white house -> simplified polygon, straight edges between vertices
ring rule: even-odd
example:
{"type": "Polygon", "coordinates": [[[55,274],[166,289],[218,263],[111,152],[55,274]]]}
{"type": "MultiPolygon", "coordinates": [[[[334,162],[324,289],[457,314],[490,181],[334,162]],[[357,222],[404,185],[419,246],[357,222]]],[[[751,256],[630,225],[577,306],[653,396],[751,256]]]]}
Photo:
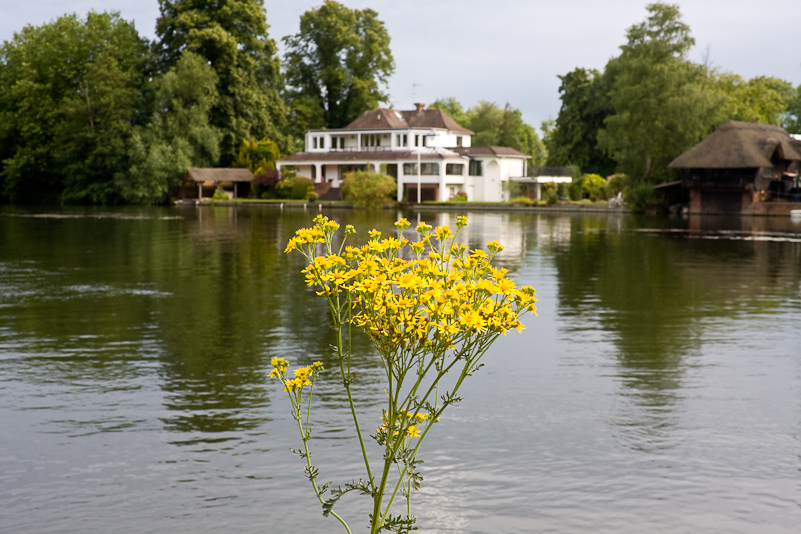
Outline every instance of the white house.
{"type": "Polygon", "coordinates": [[[299,176],[305,176],[317,183],[330,182],[333,187],[338,187],[346,172],[366,168],[393,176],[397,180],[398,198],[410,202],[425,200],[448,200],[463,191],[471,201],[500,201],[509,199],[508,184],[510,180],[524,177],[530,156],[508,147],[471,147],[472,132],[461,126],[441,110],[425,109],[424,104],[417,103],[415,110],[405,111],[382,109],[366,112],[344,128],[309,130],[305,136],[305,151],[277,160],[277,167],[294,166],[299,176]]]}

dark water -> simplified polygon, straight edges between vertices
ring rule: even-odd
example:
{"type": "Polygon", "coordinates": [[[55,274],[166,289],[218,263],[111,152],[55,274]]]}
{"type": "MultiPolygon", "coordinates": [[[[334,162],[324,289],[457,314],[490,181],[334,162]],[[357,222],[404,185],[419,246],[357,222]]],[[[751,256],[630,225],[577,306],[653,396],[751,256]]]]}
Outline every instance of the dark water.
{"type": "MultiPolygon", "coordinates": [[[[507,247],[497,260],[519,282],[537,287],[540,317],[528,319],[526,331],[500,339],[463,393],[464,403],[446,415],[422,449],[424,485],[415,498],[422,532],[685,533],[798,533],[801,525],[801,226],[786,219],[639,219],[626,215],[474,214],[470,214],[468,242],[475,247],[499,238],[507,247]]],[[[324,302],[303,285],[300,257],[282,254],[287,239],[313,215],[271,209],[69,209],[46,211],[2,208],[0,217],[0,531],[12,533],[82,533],[341,532],[338,523],[322,517],[299,460],[288,449],[299,445],[284,393],[266,378],[271,357],[279,355],[301,365],[319,359],[332,364],[324,302]]],[[[343,398],[332,376],[319,384],[313,452],[323,478],[342,483],[361,476],[343,398]]],[[[360,392],[366,415],[382,396],[379,361],[362,338],[357,339],[360,392]]],[[[389,231],[396,213],[329,212],[339,222],[389,231]]],[[[355,533],[367,522],[364,496],[340,503],[355,533]]],[[[431,213],[428,222],[449,224],[454,216],[431,213]]]]}

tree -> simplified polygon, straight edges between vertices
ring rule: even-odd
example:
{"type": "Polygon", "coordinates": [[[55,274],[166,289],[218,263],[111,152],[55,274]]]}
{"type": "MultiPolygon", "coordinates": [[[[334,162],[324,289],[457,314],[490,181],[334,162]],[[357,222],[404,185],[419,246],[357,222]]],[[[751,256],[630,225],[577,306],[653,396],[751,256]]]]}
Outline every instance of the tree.
{"type": "Polygon", "coordinates": [[[190,167],[205,167],[214,165],[219,158],[222,133],[209,123],[209,114],[217,100],[217,77],[215,72],[201,56],[185,50],[174,67],[153,82],[154,111],[149,124],[136,129],[129,147],[130,168],[115,175],[115,182],[124,200],[133,203],[143,203],[164,202],[190,167]]]}
{"type": "Polygon", "coordinates": [[[255,174],[260,174],[270,168],[275,168],[276,162],[280,157],[280,150],[275,142],[265,139],[257,141],[254,139],[247,139],[242,142],[237,159],[234,163],[235,167],[247,168],[255,174]]]}
{"type": "Polygon", "coordinates": [[[715,74],[712,81],[714,88],[721,92],[725,100],[721,112],[726,119],[738,120],[748,122],[757,122],[765,124],[781,125],[785,119],[788,108],[795,96],[795,91],[790,83],[773,77],[759,76],[747,81],[743,80],[740,76],[729,73],[715,74]]]}
{"type": "Polygon", "coordinates": [[[801,84],[794,91],[792,98],[788,101],[788,108],[783,122],[783,126],[788,132],[796,134],[801,134],[801,84]]]}
{"type": "Polygon", "coordinates": [[[211,123],[223,132],[220,163],[225,167],[235,160],[241,142],[250,137],[274,139],[284,150],[290,148],[290,139],[285,136],[287,108],[280,95],[282,84],[279,61],[276,54],[276,43],[268,37],[266,17],[261,0],[227,0],[223,2],[208,0],[159,0],[161,14],[157,21],[156,29],[159,40],[154,47],[160,59],[162,72],[176,65],[184,49],[201,55],[216,72],[218,98],[209,113],[211,123]]]}
{"type": "Polygon", "coordinates": [[[689,27],[683,23],[677,6],[656,3],[646,6],[649,13],[647,21],[631,27],[627,33],[627,43],[621,47],[621,57],[611,60],[606,72],[613,76],[614,81],[609,92],[610,103],[613,111],[604,121],[605,127],[598,132],[598,144],[616,161],[618,169],[636,181],[655,183],[668,180],[667,164],[711,131],[719,117],[721,98],[710,86],[705,68],[687,61],[686,56],[694,41],[689,32],[689,27]]]}
{"type": "Polygon", "coordinates": [[[557,166],[577,166],[584,171],[597,173],[606,176],[614,171],[615,163],[606,153],[598,147],[597,140],[598,131],[604,127],[604,120],[612,111],[608,96],[609,77],[605,77],[596,70],[578,68],[560,77],[561,83],[559,90],[562,103],[559,114],[545,143],[548,151],[548,165],[557,166]]]}
{"type": "Polygon", "coordinates": [[[455,99],[457,98],[450,96],[452,97],[440,98],[438,99],[428,106],[429,109],[437,109],[441,110],[459,124],[466,127],[468,120],[468,118],[461,104],[455,99]]]}
{"type": "Polygon", "coordinates": [[[0,156],[2,162],[0,195],[14,202],[47,202],[68,201],[110,203],[119,201],[119,194],[113,183],[113,175],[128,167],[127,148],[135,126],[143,120],[140,99],[147,59],[147,44],[138,34],[133,25],[116,14],[89,12],[84,20],[69,14],[39,27],[27,26],[0,48],[0,156]]]}
{"type": "Polygon", "coordinates": [[[507,146],[532,156],[531,166],[544,165],[547,158],[547,152],[545,146],[539,137],[535,128],[523,121],[522,112],[508,104],[503,108],[499,107],[496,103],[483,100],[465,112],[461,104],[453,97],[438,99],[429,107],[433,109],[440,109],[445,112],[458,123],[474,132],[471,142],[472,146],[507,146]]]}
{"type": "Polygon", "coordinates": [[[390,37],[375,11],[370,9],[352,10],[332,0],[326,0],[322,6],[308,11],[301,16],[299,34],[283,38],[287,46],[286,61],[287,98],[292,108],[293,122],[300,133],[310,128],[342,128],[366,111],[377,108],[380,102],[388,102],[388,96],[383,89],[395,67],[390,48],[390,37]]]}

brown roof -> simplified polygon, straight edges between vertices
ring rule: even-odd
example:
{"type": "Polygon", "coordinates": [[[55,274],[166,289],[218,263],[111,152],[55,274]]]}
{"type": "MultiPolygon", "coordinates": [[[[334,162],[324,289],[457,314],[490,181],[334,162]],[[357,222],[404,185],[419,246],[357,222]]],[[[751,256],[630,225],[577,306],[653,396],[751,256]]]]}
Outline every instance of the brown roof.
{"type": "Polygon", "coordinates": [[[247,182],[251,181],[253,176],[250,170],[242,168],[190,168],[187,172],[187,178],[196,182],[204,182],[208,181],[219,182],[247,182]]]}
{"type": "MultiPolygon", "coordinates": [[[[417,158],[417,153],[409,151],[397,151],[387,150],[385,151],[340,151],[315,153],[305,152],[301,152],[279,159],[282,164],[294,164],[310,162],[332,162],[355,161],[386,161],[409,160],[417,158]]],[[[439,159],[458,158],[458,155],[432,152],[423,154],[422,158],[427,160],[434,159],[439,159]]]]}
{"type": "Polygon", "coordinates": [[[441,128],[470,135],[474,133],[463,127],[441,110],[436,109],[401,111],[390,109],[379,109],[365,112],[344,128],[353,130],[372,129],[432,128],[441,128]]]}
{"type": "Polygon", "coordinates": [[[777,126],[733,121],[727,121],[708,137],[679,156],[669,164],[669,168],[742,168],[773,167],[771,160],[777,149],[781,158],[787,160],[801,160],[801,154],[793,146],[793,140],[785,130],[777,126]]]}
{"type": "Polygon", "coordinates": [[[508,156],[530,158],[531,156],[510,147],[488,146],[473,146],[469,147],[462,147],[448,148],[460,154],[470,156],[508,156]]]}

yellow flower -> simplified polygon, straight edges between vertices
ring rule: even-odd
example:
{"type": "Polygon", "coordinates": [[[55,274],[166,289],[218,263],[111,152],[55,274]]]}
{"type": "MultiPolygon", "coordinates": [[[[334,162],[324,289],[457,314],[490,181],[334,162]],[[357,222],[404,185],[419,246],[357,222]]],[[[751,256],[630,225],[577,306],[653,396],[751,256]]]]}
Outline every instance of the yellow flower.
{"type": "Polygon", "coordinates": [[[421,433],[417,428],[415,425],[410,425],[407,429],[407,434],[412,437],[418,437],[422,434],[421,433]]]}

